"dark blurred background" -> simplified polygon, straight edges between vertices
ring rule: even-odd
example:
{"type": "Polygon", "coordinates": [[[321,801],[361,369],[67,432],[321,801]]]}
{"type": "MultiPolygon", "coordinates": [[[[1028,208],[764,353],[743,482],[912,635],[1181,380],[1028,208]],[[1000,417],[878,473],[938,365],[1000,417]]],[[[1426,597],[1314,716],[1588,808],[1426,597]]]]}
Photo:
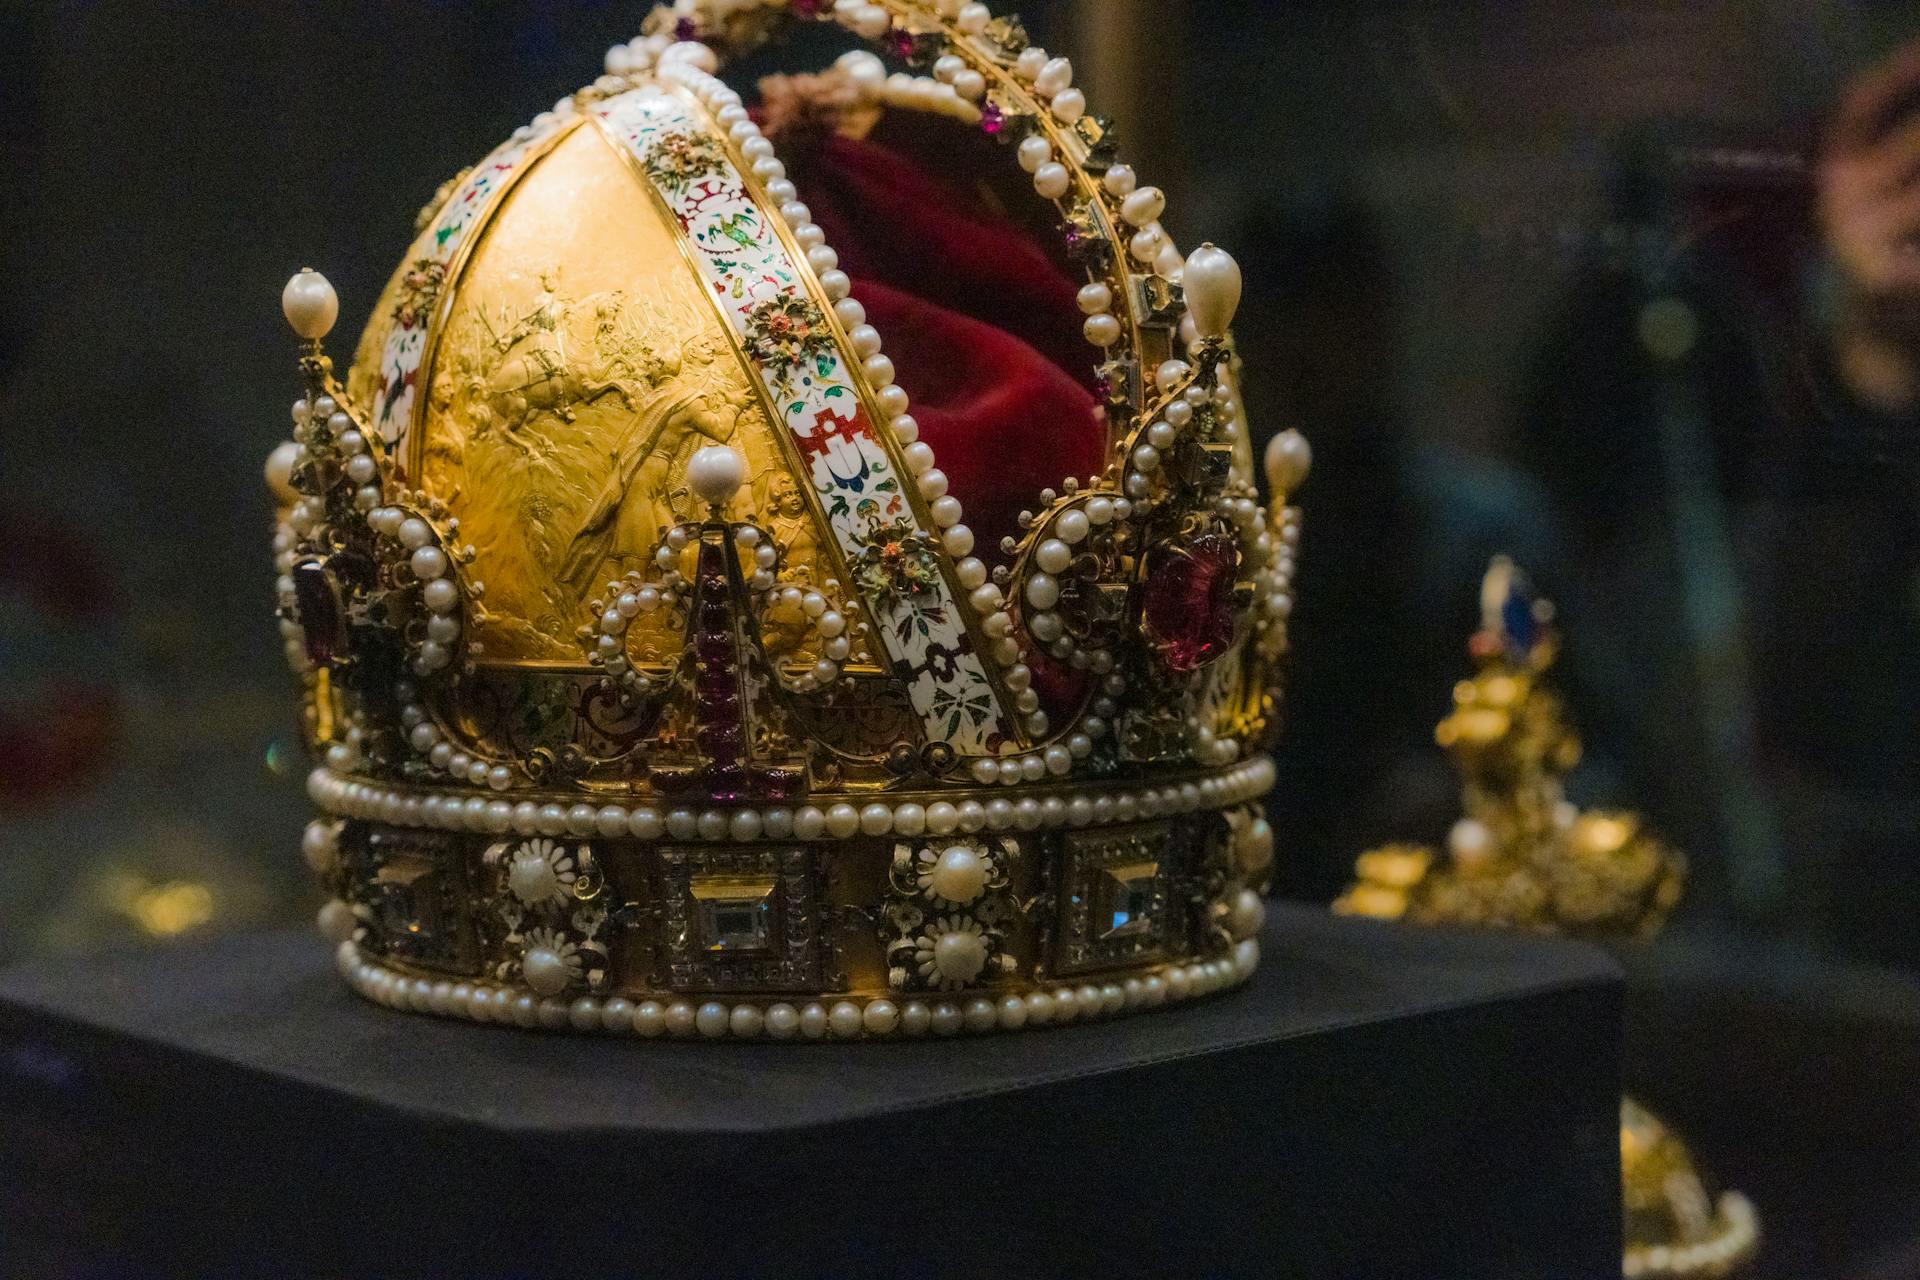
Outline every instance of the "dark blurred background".
{"type": "MultiPolygon", "coordinates": [[[[1462,674],[1486,558],[1510,551],[1558,604],[1569,642],[1561,673],[1588,748],[1574,798],[1643,809],[1695,867],[1674,953],[1755,989],[1847,991],[1805,1013],[1920,1039],[1911,968],[1920,961],[1920,410],[1846,351],[1863,313],[1898,357],[1911,315],[1852,267],[1823,184],[1843,103],[1920,30],[1912,4],[1803,0],[1482,0],[1445,5],[1244,0],[1031,0],[1023,9],[1038,41],[1074,55],[1095,108],[1116,117],[1128,158],[1170,193],[1169,228],[1183,245],[1217,239],[1245,264],[1250,298],[1238,324],[1256,428],[1300,427],[1314,442],[1288,729],[1273,806],[1287,894],[1331,898],[1360,848],[1391,838],[1439,839],[1458,810],[1454,776],[1430,736],[1462,674]]],[[[290,271],[314,264],[339,286],[348,342],[438,184],[600,67],[602,50],[638,31],[639,0],[174,4],[73,0],[0,7],[0,960],[305,918],[318,901],[297,851],[305,809],[291,682],[273,628],[263,458],[286,433],[295,357],[276,299],[290,271]]],[[[1885,105],[1880,142],[1895,147],[1920,107],[1920,90],[1885,105]]]]}

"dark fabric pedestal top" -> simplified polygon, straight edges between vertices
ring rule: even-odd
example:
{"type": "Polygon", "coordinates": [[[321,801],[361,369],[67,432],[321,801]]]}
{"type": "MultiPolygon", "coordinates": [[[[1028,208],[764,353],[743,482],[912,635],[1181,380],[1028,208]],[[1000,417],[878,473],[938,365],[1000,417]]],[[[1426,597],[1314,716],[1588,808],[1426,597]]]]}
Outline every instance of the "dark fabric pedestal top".
{"type": "Polygon", "coordinates": [[[1486,934],[1399,930],[1281,906],[1266,927],[1262,969],[1248,988],[1177,1009],[1098,1024],[969,1039],[858,1044],[712,1045],[524,1032],[386,1011],[351,995],[333,972],[327,946],[310,935],[250,935],[138,954],[18,968],[0,976],[0,1124],[0,1212],[21,1274],[592,1274],[977,1275],[1029,1266],[1049,1273],[1579,1277],[1617,1274],[1618,972],[1587,947],[1486,934]]]}

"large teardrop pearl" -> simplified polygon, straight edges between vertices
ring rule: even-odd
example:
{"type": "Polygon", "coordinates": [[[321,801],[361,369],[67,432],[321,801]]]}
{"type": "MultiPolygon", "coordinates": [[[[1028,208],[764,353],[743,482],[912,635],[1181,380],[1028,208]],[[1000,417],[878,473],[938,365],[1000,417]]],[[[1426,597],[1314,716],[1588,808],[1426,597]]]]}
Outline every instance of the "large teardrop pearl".
{"type": "Polygon", "coordinates": [[[1225,336],[1238,309],[1242,294],[1243,284],[1241,268],[1230,254],[1208,242],[1187,257],[1182,280],[1188,311],[1201,338],[1217,339],[1225,336]]]}
{"type": "Polygon", "coordinates": [[[1264,468],[1272,493],[1277,496],[1293,492],[1304,482],[1310,470],[1312,457],[1311,445],[1298,430],[1289,429],[1278,434],[1269,443],[1264,454],[1264,468]]]}
{"type": "Polygon", "coordinates": [[[331,331],[338,317],[339,300],[335,289],[324,276],[310,268],[303,268],[289,280],[283,291],[282,299],[283,313],[296,334],[309,341],[319,341],[331,331]]]}

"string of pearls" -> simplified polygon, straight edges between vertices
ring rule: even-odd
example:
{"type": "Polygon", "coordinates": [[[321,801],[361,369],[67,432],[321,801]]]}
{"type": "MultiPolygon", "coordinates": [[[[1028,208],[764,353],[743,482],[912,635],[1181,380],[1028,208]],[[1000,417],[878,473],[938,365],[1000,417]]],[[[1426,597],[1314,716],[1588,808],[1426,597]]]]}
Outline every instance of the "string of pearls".
{"type": "MultiPolygon", "coordinates": [[[[485,983],[410,976],[366,958],[351,936],[339,942],[335,960],[340,973],[359,994],[386,1007],[530,1029],[674,1039],[808,1041],[940,1037],[1037,1028],[1104,1019],[1210,995],[1245,983],[1257,970],[1261,951],[1257,938],[1246,938],[1222,958],[1162,966],[1122,978],[1046,987],[1028,992],[945,1000],[877,998],[765,1002],[580,996],[571,1000],[539,996],[527,990],[485,983]]],[[[327,922],[335,932],[352,921],[349,910],[327,922]]]]}
{"type": "MultiPolygon", "coordinates": [[[[885,425],[891,433],[940,544],[952,561],[953,576],[979,623],[989,653],[1002,671],[1020,661],[1020,651],[1002,588],[991,580],[987,565],[973,554],[975,541],[958,498],[950,493],[948,477],[937,467],[932,447],[921,439],[906,390],[898,385],[893,361],[884,354],[881,336],[869,322],[864,307],[851,296],[851,282],[789,177],[772,145],[746,111],[737,92],[711,74],[718,60],[706,46],[687,42],[669,46],[660,56],[659,77],[691,91],[714,116],[746,163],[746,171],[778,210],[832,308],[834,322],[859,361],[858,370],[885,425]]],[[[1005,784],[1045,776],[1049,765],[1042,754],[1022,759],[985,760],[1005,784]]],[[[1013,704],[1030,736],[1044,738],[1049,726],[1035,691],[1010,688],[1013,704]]],[[[976,779],[986,771],[977,766],[976,779]]]]}
{"type": "MultiPolygon", "coordinates": [[[[1259,799],[1274,785],[1273,762],[1262,755],[1198,778],[1152,785],[1131,784],[1010,798],[947,800],[922,797],[786,807],[708,809],[654,804],[494,798],[379,783],[320,767],[310,772],[307,792],[324,813],[406,827],[497,834],[743,842],[770,840],[903,836],[1097,827],[1229,807],[1259,799]]],[[[408,732],[431,721],[421,719],[408,732]]]]}
{"type": "MultiPolygon", "coordinates": [[[[653,680],[635,668],[626,654],[626,637],[635,620],[661,612],[677,613],[686,602],[688,587],[680,567],[685,550],[699,537],[700,525],[685,523],[670,528],[655,551],[655,575],[650,578],[637,571],[607,585],[607,599],[591,604],[599,616],[596,627],[582,628],[582,638],[589,643],[588,662],[600,667],[615,680],[628,706],[654,689],[653,680]]],[[[808,694],[828,688],[840,679],[844,665],[853,655],[848,606],[825,593],[837,589],[839,583],[828,579],[825,591],[779,583],[780,551],[772,538],[752,523],[734,527],[736,546],[753,567],[748,582],[764,627],[769,610],[779,605],[797,610],[807,621],[808,632],[821,653],[811,669],[792,679],[775,663],[773,673],[783,689],[792,694],[808,694]]]]}

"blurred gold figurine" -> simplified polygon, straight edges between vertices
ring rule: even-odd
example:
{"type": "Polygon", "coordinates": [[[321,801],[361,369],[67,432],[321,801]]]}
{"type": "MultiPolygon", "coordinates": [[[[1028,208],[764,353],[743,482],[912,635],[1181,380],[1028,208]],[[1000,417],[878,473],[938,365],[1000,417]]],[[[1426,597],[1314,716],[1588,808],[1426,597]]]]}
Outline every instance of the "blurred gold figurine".
{"type": "MultiPolygon", "coordinates": [[[[1454,709],[1436,728],[1436,740],[1452,757],[1463,779],[1463,815],[1450,830],[1446,855],[1423,845],[1391,844],[1366,852],[1356,862],[1356,882],[1332,905],[1335,912],[1420,923],[1489,925],[1601,939],[1653,936],[1682,894],[1686,864],[1680,854],[1643,829],[1638,814],[1579,809],[1564,798],[1562,780],[1578,761],[1581,747],[1557,696],[1543,680],[1559,649],[1550,603],[1535,598],[1523,573],[1506,557],[1495,557],[1482,584],[1482,625],[1468,645],[1478,671],[1454,689],[1454,709]]],[[[1622,1272],[1629,1277],[1716,1277],[1729,1275],[1753,1255],[1759,1235],[1753,1206],[1735,1191],[1712,1202],[1681,1139],[1631,1099],[1622,1099],[1620,1129],[1626,1244],[1622,1272]]]]}

